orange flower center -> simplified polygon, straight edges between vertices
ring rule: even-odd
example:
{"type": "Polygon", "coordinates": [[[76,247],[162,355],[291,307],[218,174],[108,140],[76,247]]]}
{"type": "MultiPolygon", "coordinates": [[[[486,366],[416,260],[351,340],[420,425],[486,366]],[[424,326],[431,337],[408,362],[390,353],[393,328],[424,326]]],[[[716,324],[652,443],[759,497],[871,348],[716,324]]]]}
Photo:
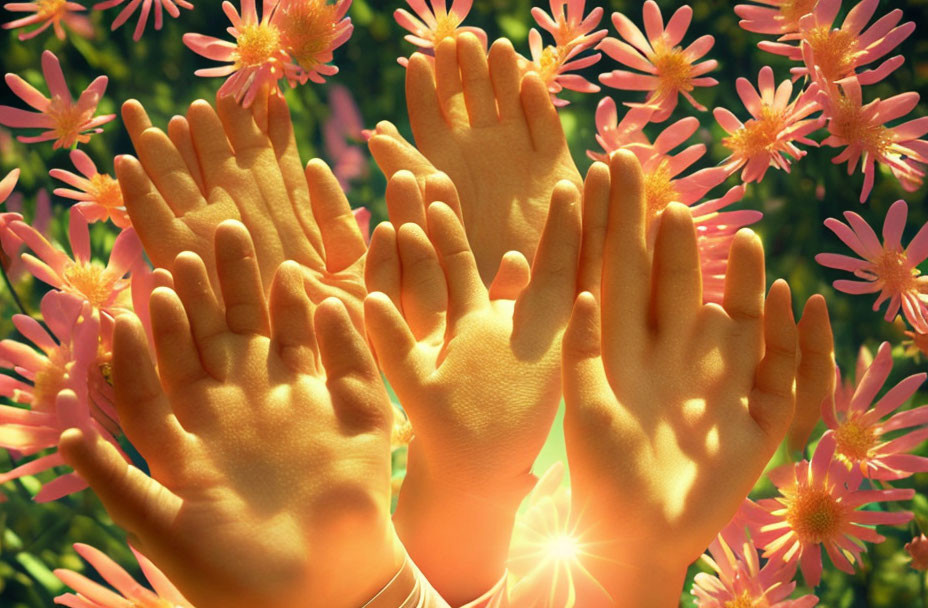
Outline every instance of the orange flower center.
{"type": "Polygon", "coordinates": [[[55,401],[59,392],[63,389],[66,371],[66,363],[61,351],[56,351],[49,356],[47,361],[37,373],[33,381],[33,398],[31,406],[34,411],[53,412],[55,408],[55,401]]]}
{"type": "Polygon", "coordinates": [[[727,601],[723,606],[723,608],[765,608],[769,605],[765,600],[761,600],[762,603],[755,603],[754,599],[749,592],[745,591],[736,599],[727,601]]]}
{"type": "Polygon", "coordinates": [[[917,268],[911,267],[905,252],[890,250],[884,250],[875,263],[876,273],[882,281],[885,290],[894,294],[910,293],[919,291],[918,279],[920,272],[917,268]]]}
{"type": "Polygon", "coordinates": [[[310,70],[319,64],[328,62],[329,57],[319,57],[329,51],[336,36],[336,6],[328,4],[326,0],[304,0],[300,2],[292,2],[274,19],[281,31],[281,41],[284,47],[304,69],[310,70]]]}
{"type": "Polygon", "coordinates": [[[840,97],[836,104],[834,115],[829,124],[829,130],[835,135],[847,140],[850,145],[857,144],[876,158],[881,157],[892,146],[893,140],[892,132],[881,124],[866,117],[861,106],[847,97],[840,97]]]}
{"type": "Polygon", "coordinates": [[[645,193],[647,205],[647,216],[649,222],[653,219],[670,203],[679,199],[679,194],[675,187],[668,160],[662,160],[654,170],[645,175],[645,193]]]}
{"type": "Polygon", "coordinates": [[[564,59],[563,48],[549,45],[543,51],[537,62],[538,74],[545,83],[549,85],[557,78],[564,59]]]}
{"type": "Polygon", "coordinates": [[[237,38],[236,59],[236,65],[244,67],[256,67],[264,64],[271,60],[280,49],[280,34],[277,28],[270,24],[260,23],[256,24],[243,25],[237,38]]]}
{"type": "Polygon", "coordinates": [[[798,536],[801,542],[805,544],[817,544],[834,537],[839,533],[843,523],[843,517],[841,507],[834,497],[824,489],[816,488],[803,488],[789,506],[786,516],[787,521],[798,536]]]}
{"type": "Polygon", "coordinates": [[[64,147],[70,147],[75,141],[85,143],[90,140],[90,135],[81,135],[80,133],[87,117],[79,110],[77,105],[59,96],[54,96],[44,114],[51,118],[54,123],[53,131],[58,138],[55,146],[64,147]]]}
{"type": "Polygon", "coordinates": [[[656,74],[659,79],[658,96],[672,95],[681,90],[686,91],[693,91],[692,78],[692,64],[686,57],[681,47],[669,47],[660,39],[653,43],[654,55],[652,62],[656,69],[656,74]]]}
{"type": "Polygon", "coordinates": [[[875,433],[873,428],[862,424],[857,418],[846,421],[839,426],[835,432],[836,448],[836,454],[847,463],[851,464],[869,459],[871,450],[875,444],[875,433]]]}
{"type": "Polygon", "coordinates": [[[98,173],[90,178],[90,192],[94,197],[96,202],[109,209],[123,206],[123,197],[117,180],[106,174],[102,174],[98,173]]]}
{"type": "Polygon", "coordinates": [[[85,297],[92,306],[99,308],[106,304],[112,294],[116,280],[106,275],[104,266],[96,262],[88,263],[73,263],[64,271],[64,278],[71,288],[85,297]]]}
{"type": "Polygon", "coordinates": [[[445,38],[454,37],[461,22],[455,13],[450,13],[446,14],[435,14],[437,23],[432,32],[432,42],[436,48],[445,38]]]}
{"type": "Polygon", "coordinates": [[[760,119],[751,119],[740,129],[731,135],[723,139],[723,145],[742,156],[748,158],[764,153],[770,153],[775,151],[780,143],[779,136],[786,125],[782,113],[774,110],[767,106],[763,106],[760,119]]]}
{"type": "Polygon", "coordinates": [[[57,20],[62,18],[67,11],[67,0],[38,0],[36,4],[37,8],[37,17],[41,20],[57,20]]]}
{"type": "Polygon", "coordinates": [[[857,36],[849,32],[839,29],[831,29],[827,26],[820,26],[810,31],[806,36],[806,40],[811,46],[814,56],[816,65],[828,80],[833,82],[851,74],[854,70],[856,60],[859,55],[857,36]]]}
{"type": "Polygon", "coordinates": [[[787,0],[781,4],[779,9],[784,21],[793,29],[797,29],[799,20],[804,16],[812,12],[818,0],[787,0]]]}

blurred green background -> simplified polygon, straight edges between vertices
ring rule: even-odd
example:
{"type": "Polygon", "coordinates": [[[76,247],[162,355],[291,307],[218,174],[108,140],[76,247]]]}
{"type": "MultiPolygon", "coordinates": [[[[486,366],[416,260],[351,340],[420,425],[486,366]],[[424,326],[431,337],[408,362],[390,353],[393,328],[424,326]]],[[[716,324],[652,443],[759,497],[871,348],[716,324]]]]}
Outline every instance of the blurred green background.
{"type": "MultiPolygon", "coordinates": [[[[928,219],[925,188],[906,194],[888,172],[880,170],[868,204],[857,203],[863,177],[830,163],[836,149],[811,149],[790,175],[771,169],[762,184],[750,186],[741,206],[764,211],[766,217],[754,228],[764,237],[769,283],[780,276],[790,281],[797,306],[814,292],[827,296],[835,333],[838,364],[852,370],[858,347],[865,344],[874,349],[883,339],[899,345],[902,333],[870,309],[874,298],[836,293],[829,284],[843,274],[816,265],[813,255],[825,251],[846,253],[845,247],[822,223],[846,210],[858,211],[879,232],[888,207],[902,197],[910,206],[906,243],[928,219]]],[[[226,38],[227,21],[217,0],[198,0],[194,11],[182,11],[179,20],[168,19],[160,32],[149,27],[138,44],[130,39],[136,18],[117,32],[108,29],[119,10],[91,13],[97,34],[90,40],[71,36],[63,43],[49,33],[21,43],[13,32],[0,33],[2,72],[15,72],[45,91],[38,58],[46,47],[58,55],[73,94],[81,91],[96,75],[105,74],[111,79],[99,112],[117,112],[124,99],[139,98],[159,127],[198,98],[212,99],[222,80],[194,77],[193,70],[215,64],[192,53],[180,41],[186,31],[226,38]]],[[[66,590],[50,571],[57,567],[85,570],[70,545],[84,541],[101,549],[139,576],[122,532],[112,524],[90,491],[46,505],[35,505],[30,500],[39,487],[37,479],[27,478],[1,487],[8,500],[0,504],[0,608],[51,606],[53,597],[66,590]]],[[[398,0],[354,0],[350,13],[356,29],[351,40],[336,52],[335,61],[342,71],[329,81],[351,89],[368,129],[384,118],[393,121],[410,137],[404,97],[404,70],[394,60],[413,51],[392,17],[393,10],[406,4],[398,0]]],[[[902,546],[915,532],[915,524],[905,529],[885,529],[887,542],[871,548],[860,571],[852,577],[828,569],[818,592],[823,605],[831,608],[924,606],[924,574],[909,569],[902,546]]],[[[684,44],[703,34],[714,34],[717,43],[708,56],[719,60],[718,87],[696,91],[697,99],[710,108],[724,106],[743,119],[748,115],[735,92],[734,79],[743,75],[754,82],[762,65],[772,65],[779,80],[787,77],[791,61],[759,51],[755,43],[765,38],[740,30],[730,0],[693,0],[694,20],[684,44]]],[[[865,89],[866,100],[928,88],[928,0],[881,1],[877,17],[897,8],[920,27],[897,50],[908,58],[906,64],[883,82],[865,89]]],[[[53,151],[50,144],[26,146],[15,141],[0,127],[0,177],[16,166],[23,170],[17,190],[25,196],[28,217],[38,189],[59,187],[47,174],[52,167],[74,170],[64,150],[53,151]]],[[[544,0],[476,0],[466,24],[483,27],[491,37],[508,36],[525,55],[533,5],[549,8],[544,0]]],[[[310,85],[287,91],[303,160],[324,155],[320,126],[329,114],[326,85],[310,85]]],[[[572,104],[560,112],[570,145],[581,171],[590,165],[585,150],[596,149],[593,112],[602,94],[612,95],[618,103],[641,100],[643,95],[606,89],[599,95],[565,94],[572,104]]],[[[112,156],[133,150],[118,118],[84,147],[102,172],[112,172],[112,156]]],[[[386,218],[384,178],[370,161],[367,178],[355,181],[349,199],[371,209],[374,223],[386,218]]],[[[682,99],[674,119],[696,113],[703,124],[693,139],[705,142],[710,150],[697,169],[721,161],[727,154],[720,144],[723,132],[708,113],[697,113],[682,99]]],[[[915,511],[928,530],[928,475],[919,475],[898,485],[918,488],[915,511]]],[[[535,469],[541,472],[552,462],[563,458],[563,440],[557,424],[535,469]]],[[[624,12],[635,22],[641,24],[640,1],[587,1],[588,10],[596,6],[624,12]]],[[[4,286],[0,292],[0,335],[17,338],[9,318],[16,311],[4,286]]],[[[30,311],[36,311],[44,286],[26,280],[15,285],[30,311]]],[[[900,350],[890,384],[925,368],[925,361],[902,358],[900,350]]],[[[65,244],[67,200],[54,198],[54,235],[65,244]]],[[[93,230],[93,246],[101,255],[110,246],[115,233],[100,224],[93,230]]],[[[620,67],[607,57],[587,71],[590,77],[620,67]]],[[[23,107],[5,86],[0,85],[0,104],[23,107]]],[[[684,2],[660,1],[665,18],[684,2]]],[[[6,454],[0,454],[0,471],[13,466],[6,454]]],[[[924,100],[910,118],[928,115],[924,100]]],[[[4,23],[19,15],[1,11],[4,23]]],[[[667,124],[646,130],[652,137],[667,124]]],[[[926,404],[924,391],[912,403],[926,404]]],[[[842,15],[856,3],[845,0],[842,15]]],[[[681,605],[693,605],[688,594],[681,605]]]]}

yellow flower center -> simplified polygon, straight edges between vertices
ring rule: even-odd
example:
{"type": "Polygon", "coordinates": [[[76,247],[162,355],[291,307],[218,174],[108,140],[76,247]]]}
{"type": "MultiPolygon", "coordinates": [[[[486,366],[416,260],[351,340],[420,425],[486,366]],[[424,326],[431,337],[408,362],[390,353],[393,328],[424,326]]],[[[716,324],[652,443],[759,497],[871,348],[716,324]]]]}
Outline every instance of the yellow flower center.
{"type": "Polygon", "coordinates": [[[723,606],[723,608],[766,608],[770,605],[764,600],[757,604],[749,593],[750,592],[745,591],[736,599],[727,601],[723,606]]]}
{"type": "Polygon", "coordinates": [[[653,219],[671,202],[679,200],[679,194],[674,185],[668,160],[662,160],[654,170],[646,174],[644,187],[647,205],[647,218],[649,222],[653,219]]]}
{"type": "Polygon", "coordinates": [[[445,38],[454,37],[461,22],[455,13],[451,13],[441,15],[435,14],[437,25],[433,28],[432,39],[433,44],[436,48],[445,38]]]}
{"type": "Polygon", "coordinates": [[[658,96],[674,95],[677,91],[693,91],[692,78],[692,64],[686,57],[681,47],[668,47],[661,38],[653,44],[654,54],[652,61],[656,69],[656,75],[659,79],[658,96]]]}
{"type": "Polygon", "coordinates": [[[871,451],[875,444],[875,433],[872,427],[861,424],[859,420],[851,419],[841,424],[835,432],[836,448],[836,455],[850,465],[868,459],[871,451]]]}
{"type": "Polygon", "coordinates": [[[558,47],[549,45],[543,51],[537,62],[538,73],[541,79],[547,84],[551,84],[557,77],[564,60],[563,52],[567,48],[558,47]]]}
{"type": "Polygon", "coordinates": [[[864,114],[860,105],[846,97],[841,97],[836,104],[834,115],[829,124],[829,130],[835,135],[845,139],[851,144],[858,144],[876,158],[885,154],[891,147],[893,143],[893,136],[891,131],[879,123],[867,118],[864,114]]]}
{"type": "Polygon", "coordinates": [[[263,65],[271,59],[280,50],[280,32],[272,25],[260,23],[242,26],[237,40],[236,57],[236,65],[243,67],[255,67],[263,65]]]}
{"type": "Polygon", "coordinates": [[[828,80],[833,82],[851,74],[854,70],[854,63],[858,56],[858,40],[856,35],[839,29],[831,29],[827,26],[820,26],[810,31],[806,38],[812,49],[816,64],[828,80]]]}
{"type": "Polygon", "coordinates": [[[90,135],[81,135],[80,133],[87,117],[79,110],[77,105],[58,96],[54,96],[45,112],[54,122],[53,131],[58,138],[58,142],[61,146],[70,147],[75,141],[85,143],[90,140],[90,135]]]}
{"type": "Polygon", "coordinates": [[[919,270],[909,265],[907,256],[904,252],[889,250],[884,250],[875,264],[877,273],[884,285],[884,290],[894,294],[910,293],[919,291],[919,285],[918,278],[921,274],[919,270]]]}
{"type": "Polygon", "coordinates": [[[37,17],[42,20],[61,19],[67,11],[67,0],[38,0],[36,4],[37,8],[37,17]]]}
{"type": "Polygon", "coordinates": [[[96,262],[88,263],[73,263],[64,271],[64,278],[71,288],[85,297],[92,306],[99,308],[105,304],[112,293],[116,279],[105,275],[105,268],[96,262]]]}
{"type": "Polygon", "coordinates": [[[787,0],[781,5],[779,10],[786,24],[790,25],[792,29],[797,29],[799,21],[802,17],[812,12],[818,0],[787,0]]]}
{"type": "Polygon", "coordinates": [[[49,358],[42,368],[37,373],[33,382],[33,398],[31,406],[34,411],[52,412],[55,408],[55,401],[59,392],[63,389],[66,371],[66,366],[59,359],[64,358],[56,351],[49,358]]]}
{"type": "Polygon", "coordinates": [[[304,69],[310,70],[320,63],[324,63],[329,59],[318,57],[329,49],[336,36],[336,6],[328,4],[326,0],[304,0],[299,2],[292,2],[275,18],[275,22],[280,28],[282,45],[304,69]]]}
{"type": "Polygon", "coordinates": [[[762,110],[760,119],[751,119],[740,129],[722,140],[723,145],[744,157],[749,158],[765,152],[770,153],[776,151],[779,143],[779,135],[786,126],[781,112],[776,111],[765,105],[762,110]]]}
{"type": "Polygon", "coordinates": [[[117,180],[106,174],[99,173],[90,178],[90,192],[94,197],[95,201],[101,205],[110,209],[123,206],[123,197],[117,180]]]}
{"type": "Polygon", "coordinates": [[[825,490],[817,488],[806,488],[801,490],[789,506],[786,516],[787,521],[804,544],[817,544],[829,539],[835,538],[840,531],[843,522],[842,509],[834,497],[825,490]]]}

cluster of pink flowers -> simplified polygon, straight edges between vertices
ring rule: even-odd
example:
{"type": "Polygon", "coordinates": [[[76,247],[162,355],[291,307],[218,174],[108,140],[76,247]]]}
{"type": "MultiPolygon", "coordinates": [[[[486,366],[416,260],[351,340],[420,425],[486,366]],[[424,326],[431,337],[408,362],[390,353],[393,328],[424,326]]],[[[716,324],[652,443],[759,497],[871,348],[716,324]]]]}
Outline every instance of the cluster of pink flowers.
{"type": "MultiPolygon", "coordinates": [[[[90,19],[83,13],[88,9],[83,4],[66,0],[36,0],[32,2],[18,2],[8,3],[3,6],[8,11],[32,14],[4,24],[4,29],[15,29],[38,25],[38,27],[20,34],[18,39],[26,40],[34,37],[51,27],[59,39],[66,39],[65,27],[82,37],[93,38],[94,29],[90,19]]],[[[138,11],[139,16],[133,37],[136,41],[140,39],[147,25],[150,14],[154,11],[154,26],[157,31],[162,28],[164,11],[176,19],[180,13],[179,8],[194,9],[193,4],[186,0],[105,0],[94,5],[91,9],[102,11],[122,5],[122,9],[112,24],[111,29],[116,30],[138,11]]]]}

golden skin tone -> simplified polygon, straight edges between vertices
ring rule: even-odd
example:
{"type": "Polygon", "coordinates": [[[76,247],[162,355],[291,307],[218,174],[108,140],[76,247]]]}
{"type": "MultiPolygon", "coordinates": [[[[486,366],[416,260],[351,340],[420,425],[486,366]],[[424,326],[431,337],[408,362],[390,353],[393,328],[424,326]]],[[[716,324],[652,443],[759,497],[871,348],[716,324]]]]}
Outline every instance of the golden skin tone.
{"type": "Polygon", "coordinates": [[[151,308],[158,373],[150,362],[145,334],[135,317],[121,316],[116,323],[113,357],[117,407],[125,433],[150,466],[152,478],[125,462],[110,444],[86,431],[68,429],[60,440],[61,453],[98,494],[112,517],[195,605],[223,607],[359,606],[377,593],[401,567],[406,555],[390,524],[390,438],[392,410],[378,370],[361,335],[353,327],[343,303],[331,298],[314,307],[303,291],[301,270],[295,262],[285,262],[273,277],[267,304],[251,238],[239,222],[224,222],[216,230],[214,259],[221,295],[212,293],[204,261],[190,252],[179,254],[172,267],[176,292],[161,286],[152,295],[151,308]]]}
{"type": "MultiPolygon", "coordinates": [[[[723,306],[702,303],[700,266],[694,226],[688,207],[672,203],[662,214],[653,257],[646,247],[644,201],[640,166],[629,153],[614,154],[608,169],[596,164],[587,179],[585,230],[604,230],[602,237],[589,237],[590,247],[602,247],[598,291],[579,294],[564,338],[562,371],[566,412],[564,425],[572,483],[572,513],[581,541],[590,543],[580,560],[612,594],[616,606],[676,606],[687,568],[732,517],[790,427],[795,409],[794,383],[800,342],[804,352],[801,374],[827,386],[827,370],[833,372],[827,314],[822,297],[810,298],[800,329],[794,324],[788,285],[778,280],[764,299],[764,257],[761,242],[750,230],[740,230],[732,246],[723,306]]],[[[596,283],[596,271],[582,279],[596,283]]]]}

